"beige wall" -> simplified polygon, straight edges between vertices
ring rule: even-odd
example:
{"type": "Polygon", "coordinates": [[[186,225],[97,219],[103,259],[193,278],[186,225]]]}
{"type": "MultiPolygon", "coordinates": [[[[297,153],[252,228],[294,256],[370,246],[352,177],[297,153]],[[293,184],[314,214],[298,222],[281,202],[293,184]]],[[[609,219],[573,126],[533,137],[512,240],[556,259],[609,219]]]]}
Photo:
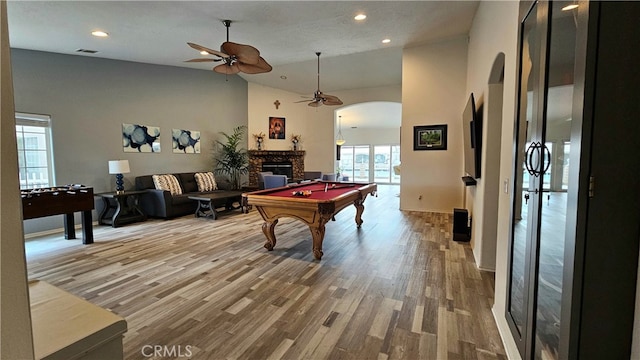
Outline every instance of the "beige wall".
{"type": "Polygon", "coordinates": [[[461,116],[466,102],[467,38],[461,38],[455,40],[405,49],[403,53],[402,111],[401,150],[402,172],[400,208],[404,210],[429,211],[452,213],[453,209],[463,205],[463,153],[461,128],[462,124],[461,116]],[[436,124],[448,124],[448,147],[446,151],[413,151],[413,126],[436,124]]]}
{"type": "MultiPolygon", "coordinates": [[[[484,159],[483,161],[500,161],[498,184],[490,184],[498,187],[498,217],[489,221],[497,221],[497,231],[495,265],[495,300],[493,312],[509,358],[518,359],[519,355],[505,319],[508,247],[511,194],[504,192],[502,185],[504,181],[509,181],[512,173],[513,120],[515,112],[514,104],[515,94],[517,51],[518,2],[482,1],[478,9],[470,33],[468,74],[467,79],[467,92],[482,95],[487,94],[490,73],[494,62],[499,53],[505,53],[505,67],[500,154],[499,159],[484,159]]],[[[476,194],[480,192],[484,195],[487,184],[480,178],[473,203],[473,212],[480,212],[484,205],[484,197],[476,194]]],[[[494,239],[475,239],[475,246],[480,246],[482,241],[490,241],[494,239]]],[[[474,253],[480,249],[474,248],[474,253]]]]}
{"type": "Polygon", "coordinates": [[[2,1],[0,5],[0,26],[1,46],[0,65],[1,77],[0,158],[0,225],[0,359],[30,359],[34,357],[32,340],[29,301],[27,286],[27,274],[23,238],[23,230],[20,212],[15,211],[21,207],[18,178],[17,161],[17,149],[15,132],[14,104],[8,31],[7,24],[6,2],[2,1]]]}
{"type": "Polygon", "coordinates": [[[291,134],[301,135],[300,149],[306,151],[305,162],[305,169],[328,172],[332,167],[331,161],[333,152],[326,150],[333,133],[333,112],[335,107],[322,107],[314,108],[307,106],[305,102],[295,103],[305,99],[297,94],[249,82],[248,91],[248,128],[249,132],[248,149],[255,149],[256,145],[252,134],[263,133],[268,134],[269,117],[285,117],[285,122],[286,139],[266,139],[263,149],[268,150],[292,150],[291,134]],[[280,103],[278,110],[274,104],[277,99],[280,103]]]}
{"type": "Polygon", "coordinates": [[[289,150],[293,147],[290,138],[292,133],[299,134],[303,137],[299,147],[306,151],[305,162],[305,169],[309,171],[321,171],[327,173],[335,173],[335,138],[337,134],[335,112],[342,107],[362,102],[377,101],[392,101],[399,102],[401,98],[401,86],[380,87],[334,92],[330,93],[339,97],[343,102],[343,106],[331,106],[309,107],[306,102],[295,103],[304,99],[301,95],[249,82],[248,89],[248,127],[249,131],[248,148],[255,149],[256,145],[252,135],[261,132],[268,133],[268,119],[272,116],[286,118],[286,139],[282,140],[267,139],[264,144],[266,150],[289,150]],[[277,99],[280,103],[278,110],[274,104],[277,99]]]}

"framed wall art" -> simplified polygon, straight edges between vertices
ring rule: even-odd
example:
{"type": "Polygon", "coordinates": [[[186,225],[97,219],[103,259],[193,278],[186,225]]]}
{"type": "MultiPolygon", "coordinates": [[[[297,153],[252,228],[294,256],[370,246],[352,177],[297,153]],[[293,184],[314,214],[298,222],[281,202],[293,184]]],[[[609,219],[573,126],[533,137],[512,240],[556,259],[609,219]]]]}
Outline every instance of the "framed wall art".
{"type": "Polygon", "coordinates": [[[442,125],[414,126],[414,150],[447,150],[447,124],[442,125]]]}
{"type": "Polygon", "coordinates": [[[269,139],[286,139],[285,128],[285,118],[279,117],[269,117],[269,139]]]}

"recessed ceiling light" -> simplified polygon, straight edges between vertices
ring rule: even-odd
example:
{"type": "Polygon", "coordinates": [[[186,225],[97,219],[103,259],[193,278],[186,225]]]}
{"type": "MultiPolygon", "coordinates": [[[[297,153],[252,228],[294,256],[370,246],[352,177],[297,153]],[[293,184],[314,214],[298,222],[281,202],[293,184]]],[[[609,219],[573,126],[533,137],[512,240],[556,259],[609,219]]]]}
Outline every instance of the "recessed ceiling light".
{"type": "Polygon", "coordinates": [[[200,54],[203,55],[209,55],[209,52],[205,51],[200,51],[200,54]]]}
{"type": "Polygon", "coordinates": [[[364,14],[359,14],[354,17],[355,20],[360,21],[365,20],[367,16],[364,14]]]}
{"type": "Polygon", "coordinates": [[[100,37],[108,37],[109,35],[109,34],[103,31],[94,31],[91,33],[93,36],[100,37]]]}
{"type": "Polygon", "coordinates": [[[391,40],[387,38],[385,39],[384,40],[383,38],[382,43],[387,44],[391,42],[391,40]]]}
{"type": "Polygon", "coordinates": [[[577,4],[570,4],[572,5],[568,5],[562,8],[562,11],[566,11],[574,9],[579,7],[579,5],[577,4]]]}
{"type": "Polygon", "coordinates": [[[281,75],[280,78],[284,80],[288,79],[287,78],[287,76],[283,75],[281,75]]]}

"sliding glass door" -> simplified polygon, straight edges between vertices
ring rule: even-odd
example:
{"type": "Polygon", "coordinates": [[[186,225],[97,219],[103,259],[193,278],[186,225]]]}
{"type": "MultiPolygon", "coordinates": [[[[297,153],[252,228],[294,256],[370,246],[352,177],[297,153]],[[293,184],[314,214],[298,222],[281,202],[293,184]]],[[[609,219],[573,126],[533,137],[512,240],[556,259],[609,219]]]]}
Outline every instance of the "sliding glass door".
{"type": "Polygon", "coordinates": [[[356,146],[342,146],[340,152],[340,159],[338,169],[341,175],[348,177],[349,181],[363,182],[392,183],[398,184],[400,181],[400,176],[399,171],[394,171],[394,167],[400,164],[400,149],[399,145],[358,145],[356,146]],[[370,154],[373,148],[373,155],[370,154]]]}
{"type": "Polygon", "coordinates": [[[374,145],[374,181],[378,183],[399,183],[400,179],[399,172],[394,173],[394,166],[400,165],[400,149],[399,145],[374,145]]]}

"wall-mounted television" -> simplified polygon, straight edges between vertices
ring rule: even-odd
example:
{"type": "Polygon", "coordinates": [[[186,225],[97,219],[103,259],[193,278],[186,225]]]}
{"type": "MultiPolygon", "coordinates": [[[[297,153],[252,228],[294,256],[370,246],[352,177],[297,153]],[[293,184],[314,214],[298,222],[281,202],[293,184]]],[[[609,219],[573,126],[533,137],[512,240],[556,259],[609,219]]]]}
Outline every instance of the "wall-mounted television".
{"type": "Polygon", "coordinates": [[[471,93],[462,115],[462,126],[464,149],[464,169],[466,176],[462,178],[466,184],[471,185],[475,184],[475,180],[481,177],[482,136],[482,109],[476,109],[476,105],[473,93],[471,93]]]}

